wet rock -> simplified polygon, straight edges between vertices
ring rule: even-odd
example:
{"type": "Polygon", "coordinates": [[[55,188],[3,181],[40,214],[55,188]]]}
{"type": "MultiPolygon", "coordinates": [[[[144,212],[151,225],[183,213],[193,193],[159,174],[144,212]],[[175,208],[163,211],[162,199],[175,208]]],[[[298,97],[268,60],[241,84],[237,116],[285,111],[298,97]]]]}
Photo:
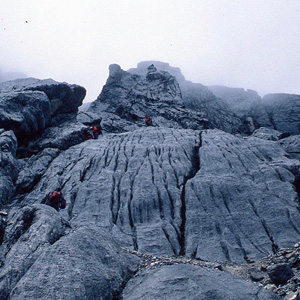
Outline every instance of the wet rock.
{"type": "Polygon", "coordinates": [[[294,275],[292,270],[288,264],[280,264],[270,268],[268,271],[269,276],[273,283],[274,283],[277,285],[281,284],[285,284],[289,279],[293,277],[293,275],[294,275]]]}
{"type": "Polygon", "coordinates": [[[159,268],[151,270],[144,270],[139,272],[129,281],[124,290],[122,295],[124,300],[145,299],[145,300],[164,299],[205,299],[209,300],[216,299],[250,299],[279,299],[275,294],[266,290],[262,289],[251,283],[238,278],[224,272],[199,267],[185,264],[178,264],[180,265],[163,266],[159,268]]]}

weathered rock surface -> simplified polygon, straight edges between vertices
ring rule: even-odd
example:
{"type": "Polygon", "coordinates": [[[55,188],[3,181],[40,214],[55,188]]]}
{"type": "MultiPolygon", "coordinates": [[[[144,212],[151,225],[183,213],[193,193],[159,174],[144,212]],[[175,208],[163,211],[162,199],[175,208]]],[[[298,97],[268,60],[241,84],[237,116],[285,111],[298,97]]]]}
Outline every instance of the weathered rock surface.
{"type": "Polygon", "coordinates": [[[300,165],[298,160],[291,160],[286,158],[283,149],[275,143],[252,137],[248,138],[239,138],[222,132],[212,131],[202,132],[202,145],[199,150],[200,168],[195,177],[187,182],[185,189],[185,214],[187,218],[185,222],[185,240],[186,254],[206,260],[229,261],[252,261],[277,251],[279,248],[290,247],[300,238],[298,229],[300,225],[298,195],[293,183],[298,175],[300,165]]]}
{"type": "MultiPolygon", "coordinates": [[[[147,74],[133,75],[112,64],[107,83],[99,97],[87,112],[81,112],[76,121],[75,116],[83,92],[81,88],[30,79],[25,83],[17,82],[13,88],[20,98],[25,97],[25,109],[13,112],[7,103],[1,107],[0,115],[23,119],[25,128],[14,127],[20,144],[11,130],[0,129],[0,208],[5,212],[0,211],[0,299],[126,299],[166,297],[162,299],[193,299],[194,295],[207,299],[278,299],[272,292],[265,291],[262,287],[273,290],[281,296],[297,292],[299,272],[298,249],[282,251],[300,240],[300,211],[299,206],[300,184],[299,136],[265,128],[258,129],[249,137],[235,136],[223,131],[204,128],[221,128],[228,132],[238,131],[241,121],[230,112],[228,103],[217,98],[204,86],[187,82],[178,70],[173,70],[180,78],[179,82],[165,70],[147,66],[147,74]],[[62,188],[62,192],[67,201],[67,208],[58,212],[44,204],[48,194],[58,187],[62,188]],[[277,264],[286,264],[293,272],[284,284],[274,284],[268,274],[270,266],[275,269],[277,264]],[[105,132],[96,140],[84,141],[84,128],[100,122],[105,132]],[[50,108],[44,113],[40,108],[40,120],[34,101],[37,97],[44,97],[50,108]],[[145,113],[151,114],[157,126],[143,127],[145,113]],[[24,142],[22,132],[33,131],[24,142]],[[35,113],[30,113],[31,102],[35,113]]],[[[1,97],[12,95],[10,83],[1,86],[1,97]]]]}
{"type": "Polygon", "coordinates": [[[123,70],[117,65],[111,65],[109,77],[102,91],[97,100],[93,102],[87,112],[97,113],[102,120],[102,125],[105,130],[116,128],[115,132],[120,132],[145,125],[145,114],[150,115],[153,120],[154,126],[200,129],[213,127],[207,119],[204,113],[189,109],[184,106],[179,86],[174,76],[171,76],[168,72],[158,71],[153,65],[149,67],[146,76],[133,75],[123,70]],[[112,125],[111,118],[111,114],[117,115],[112,125]]]}
{"type": "Polygon", "coordinates": [[[127,281],[138,266],[138,258],[131,254],[125,253],[112,239],[109,233],[102,228],[94,226],[80,228],[75,231],[71,229],[69,224],[51,207],[43,205],[34,205],[21,208],[17,207],[10,211],[1,248],[1,253],[5,259],[4,264],[0,270],[0,293],[1,299],[94,299],[99,298],[112,299],[117,296],[122,284],[127,281]]]}
{"type": "Polygon", "coordinates": [[[42,133],[47,126],[51,126],[51,121],[53,126],[57,125],[59,121],[64,120],[64,114],[73,114],[74,118],[81,104],[86,92],[84,88],[77,85],[71,85],[64,83],[58,83],[51,79],[43,80],[32,78],[26,78],[0,83],[0,127],[6,130],[13,130],[19,141],[23,143],[42,133]],[[52,118],[59,115],[61,117],[52,118]]]}
{"type": "Polygon", "coordinates": [[[236,299],[265,299],[279,299],[276,295],[253,284],[253,283],[245,281],[230,274],[216,270],[210,270],[206,268],[185,264],[180,264],[176,265],[166,266],[151,270],[146,269],[136,274],[128,283],[123,293],[123,300],[134,300],[143,299],[147,300],[162,299],[185,299],[189,300],[196,299],[210,300],[215,299],[229,300],[236,299]]]}
{"type": "Polygon", "coordinates": [[[15,184],[18,174],[18,163],[15,157],[17,148],[17,141],[15,136],[12,131],[6,131],[0,128],[0,206],[6,204],[10,200],[14,193],[15,189],[15,184]]]}
{"type": "Polygon", "coordinates": [[[141,76],[147,76],[148,68],[152,63],[159,71],[171,73],[177,80],[181,89],[182,101],[185,107],[193,111],[201,113],[202,117],[206,118],[209,125],[205,128],[216,128],[221,129],[227,132],[239,132],[242,128],[242,121],[234,115],[229,106],[224,100],[219,99],[205,86],[199,83],[193,83],[186,80],[182,74],[180,69],[172,67],[167,63],[156,61],[146,61],[138,64],[136,69],[135,67],[127,71],[133,74],[137,74],[141,76]]]}
{"type": "Polygon", "coordinates": [[[288,154],[290,158],[294,158],[300,160],[300,135],[294,135],[281,140],[278,142],[285,150],[288,154]]]}
{"type": "MultiPolygon", "coordinates": [[[[300,162],[286,157],[283,149],[275,142],[252,137],[248,138],[236,137],[221,131],[211,130],[202,132],[198,131],[160,128],[146,128],[118,135],[107,135],[98,140],[86,141],[63,152],[53,160],[32,192],[25,196],[24,202],[41,202],[51,190],[61,186],[68,204],[68,214],[63,212],[65,218],[69,219],[73,227],[92,223],[99,224],[109,229],[122,246],[138,250],[142,252],[166,255],[175,255],[182,254],[207,260],[245,262],[261,258],[282,247],[290,247],[300,239],[298,228],[300,224],[297,193],[293,184],[300,168],[300,162]]],[[[17,182],[26,181],[21,172],[17,182]]]]}
{"type": "MultiPolygon", "coordinates": [[[[300,134],[300,95],[286,94],[269,94],[264,96],[262,100],[270,119],[274,129],[278,130],[282,132],[289,132],[292,134],[300,134]]],[[[265,124],[261,124],[261,126],[265,126],[265,124]]]]}
{"type": "Polygon", "coordinates": [[[234,112],[234,113],[240,117],[243,117],[248,115],[254,105],[261,105],[261,98],[256,91],[248,89],[247,91],[242,88],[233,88],[222,86],[208,86],[208,89],[217,97],[226,101],[226,102],[234,112]]]}

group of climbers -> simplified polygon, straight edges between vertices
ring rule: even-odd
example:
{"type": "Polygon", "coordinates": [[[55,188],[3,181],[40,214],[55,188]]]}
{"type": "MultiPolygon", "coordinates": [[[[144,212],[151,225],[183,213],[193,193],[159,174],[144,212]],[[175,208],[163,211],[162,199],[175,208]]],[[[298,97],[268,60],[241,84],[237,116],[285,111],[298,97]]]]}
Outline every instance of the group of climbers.
{"type": "MultiPolygon", "coordinates": [[[[66,206],[66,201],[63,196],[60,188],[56,189],[56,190],[49,194],[45,203],[45,204],[50,206],[54,208],[58,211],[60,210],[58,209],[64,209],[66,206]]],[[[91,139],[98,139],[99,135],[102,133],[102,129],[101,125],[97,126],[94,126],[85,130],[85,138],[86,140],[91,139]]],[[[145,117],[145,122],[146,126],[153,126],[153,123],[151,118],[147,115],[145,117]]]]}
{"type": "Polygon", "coordinates": [[[92,126],[92,127],[85,130],[85,140],[94,139],[98,139],[99,135],[102,134],[102,128],[100,124],[97,126],[92,126]]]}

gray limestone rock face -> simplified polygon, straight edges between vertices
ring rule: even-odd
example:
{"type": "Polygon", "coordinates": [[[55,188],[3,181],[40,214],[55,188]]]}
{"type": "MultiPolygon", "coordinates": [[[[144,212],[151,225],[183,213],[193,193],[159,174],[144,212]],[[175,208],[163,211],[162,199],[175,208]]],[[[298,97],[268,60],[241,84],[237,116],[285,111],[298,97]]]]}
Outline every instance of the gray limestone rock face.
{"type": "Polygon", "coordinates": [[[73,114],[73,119],[78,112],[78,108],[81,104],[86,92],[84,88],[77,85],[70,85],[66,83],[58,83],[51,79],[44,80],[40,80],[33,78],[26,78],[0,83],[0,127],[9,130],[13,130],[21,144],[26,143],[34,137],[41,134],[47,126],[51,125],[51,119],[53,127],[69,118],[68,114],[73,114]]]}
{"type": "Polygon", "coordinates": [[[9,202],[15,191],[15,184],[18,174],[18,163],[15,157],[17,148],[17,141],[13,131],[5,131],[2,129],[0,129],[0,206],[5,204],[9,202]]]}
{"type": "Polygon", "coordinates": [[[262,139],[276,141],[280,140],[283,134],[282,133],[282,132],[269,128],[264,127],[260,127],[260,128],[255,130],[251,135],[253,137],[261,138],[262,139]]]}
{"type": "Polygon", "coordinates": [[[295,135],[291,136],[281,140],[278,142],[284,149],[288,154],[290,158],[292,158],[300,160],[300,135],[295,135]]]}
{"type": "Polygon", "coordinates": [[[217,97],[226,101],[226,103],[230,106],[234,113],[240,117],[247,116],[249,115],[249,113],[254,105],[256,106],[261,104],[261,98],[256,91],[250,90],[246,90],[242,88],[233,88],[222,86],[208,86],[208,89],[217,97]]]}
{"type": "Polygon", "coordinates": [[[45,128],[51,117],[50,104],[48,97],[43,92],[37,91],[22,91],[20,92],[0,93],[0,127],[6,130],[13,130],[17,137],[21,137],[34,135],[40,132],[45,128]]]}
{"type": "Polygon", "coordinates": [[[238,132],[242,125],[241,120],[233,114],[229,105],[223,100],[219,99],[205,86],[199,83],[193,83],[186,80],[182,74],[180,69],[172,67],[167,63],[156,61],[145,61],[138,64],[136,69],[135,67],[127,71],[133,74],[137,74],[140,76],[146,76],[148,71],[148,67],[152,64],[157,70],[170,73],[172,75],[177,79],[181,90],[182,97],[182,101],[185,107],[193,111],[196,111],[202,114],[202,118],[206,118],[209,125],[210,126],[205,128],[218,128],[228,132],[238,132]]]}
{"type": "Polygon", "coordinates": [[[53,80],[49,79],[42,80],[34,78],[25,78],[23,79],[18,79],[1,83],[0,84],[0,93],[6,93],[28,91],[38,91],[42,92],[46,95],[50,102],[51,108],[51,115],[61,114],[68,113],[77,113],[78,107],[81,105],[87,91],[82,87],[78,85],[73,85],[66,83],[60,83],[53,80]]]}
{"type": "Polygon", "coordinates": [[[186,264],[164,266],[156,269],[148,270],[146,269],[138,273],[129,281],[124,290],[122,295],[124,300],[158,300],[169,299],[184,300],[194,300],[198,299],[205,300],[229,300],[236,299],[251,300],[255,299],[262,300],[271,300],[280,299],[275,294],[260,287],[250,282],[245,281],[230,274],[223,272],[186,264]]]}
{"type": "Polygon", "coordinates": [[[104,229],[94,226],[83,227],[71,232],[46,249],[43,254],[39,256],[31,267],[17,283],[9,294],[9,299],[83,299],[117,299],[121,288],[135,272],[138,266],[138,258],[131,254],[125,253],[104,229]]]}
{"type": "MultiPolygon", "coordinates": [[[[32,205],[34,206],[15,207],[9,212],[4,230],[4,236],[2,244],[0,246],[1,259],[0,272],[0,299],[8,299],[11,292],[21,279],[36,262],[39,257],[44,255],[44,252],[62,236],[64,235],[68,225],[56,212],[53,208],[43,205],[32,205]]],[[[35,285],[35,279],[31,280],[35,285]]]]}
{"type": "Polygon", "coordinates": [[[16,183],[16,189],[19,194],[22,194],[30,191],[41,178],[46,171],[49,165],[53,160],[61,151],[58,149],[47,148],[42,151],[36,155],[33,155],[29,158],[22,159],[24,161],[19,160],[21,166],[21,170],[18,175],[16,183]]]}
{"type": "MultiPolygon", "coordinates": [[[[145,114],[149,115],[153,120],[154,126],[177,128],[196,129],[212,128],[216,127],[233,132],[237,131],[241,124],[240,120],[217,103],[215,96],[202,85],[200,89],[195,84],[194,93],[197,99],[188,101],[192,97],[182,97],[181,89],[175,77],[168,72],[159,70],[153,65],[147,69],[147,73],[142,76],[123,71],[117,64],[110,67],[110,75],[97,100],[92,103],[87,111],[97,114],[102,118],[104,126],[109,123],[109,115],[106,113],[115,114],[120,118],[129,122],[134,126],[145,126],[145,114]],[[204,93],[210,96],[199,104],[199,95],[204,93]],[[215,114],[208,111],[213,111],[216,108],[215,114]],[[203,93],[202,89],[206,89],[203,93]]],[[[115,117],[115,122],[116,132],[126,131],[124,124],[120,124],[115,117]]],[[[187,87],[184,91],[191,91],[191,87],[187,87]]]]}
{"type": "Polygon", "coordinates": [[[202,145],[199,150],[200,168],[195,177],[188,181],[185,187],[185,251],[186,255],[206,260],[248,262],[261,258],[283,247],[291,247],[300,237],[300,221],[298,195],[294,186],[295,176],[299,173],[300,161],[287,159],[285,151],[276,142],[268,141],[252,137],[248,138],[237,137],[220,131],[204,131],[202,135],[202,145]]]}
{"type": "Polygon", "coordinates": [[[62,191],[67,203],[67,210],[61,212],[64,217],[70,220],[72,226],[80,226],[93,223],[108,228],[121,245],[148,253],[167,254],[173,255],[180,253],[182,239],[181,235],[182,193],[185,181],[197,171],[197,159],[199,144],[199,131],[157,128],[145,128],[132,132],[115,135],[106,135],[96,140],[89,140],[63,152],[51,162],[46,171],[31,193],[21,200],[25,203],[42,202],[47,194],[58,187],[63,187],[62,191]]]}
{"type": "Polygon", "coordinates": [[[216,130],[202,131],[197,131],[150,127],[126,133],[105,135],[97,140],[89,140],[60,153],[49,165],[46,171],[29,194],[19,199],[25,203],[43,202],[50,191],[60,186],[67,201],[67,210],[60,212],[73,226],[78,227],[93,223],[107,228],[122,246],[148,253],[164,255],[176,255],[181,254],[206,260],[243,262],[258,259],[277,251],[281,247],[288,247],[299,240],[300,215],[298,209],[298,197],[294,183],[300,168],[300,161],[286,158],[286,153],[276,142],[253,137],[248,138],[238,137],[216,130]]]}
{"type": "Polygon", "coordinates": [[[278,130],[282,132],[289,132],[292,134],[300,134],[300,95],[286,94],[269,94],[263,97],[263,104],[269,116],[274,129],[278,130]]]}

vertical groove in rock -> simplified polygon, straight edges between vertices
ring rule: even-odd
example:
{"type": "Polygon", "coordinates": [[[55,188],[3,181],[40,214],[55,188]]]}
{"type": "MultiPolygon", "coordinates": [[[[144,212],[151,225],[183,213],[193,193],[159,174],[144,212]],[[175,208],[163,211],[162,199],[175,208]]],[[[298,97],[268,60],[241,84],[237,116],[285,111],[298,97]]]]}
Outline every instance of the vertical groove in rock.
{"type": "Polygon", "coordinates": [[[195,176],[200,169],[199,149],[202,145],[202,132],[200,132],[199,136],[199,140],[197,144],[197,141],[194,150],[192,160],[192,169],[189,176],[184,179],[184,182],[182,186],[181,197],[181,216],[180,233],[179,242],[180,246],[180,250],[179,254],[181,255],[185,255],[185,234],[186,214],[186,204],[185,191],[186,183],[195,176]]]}

